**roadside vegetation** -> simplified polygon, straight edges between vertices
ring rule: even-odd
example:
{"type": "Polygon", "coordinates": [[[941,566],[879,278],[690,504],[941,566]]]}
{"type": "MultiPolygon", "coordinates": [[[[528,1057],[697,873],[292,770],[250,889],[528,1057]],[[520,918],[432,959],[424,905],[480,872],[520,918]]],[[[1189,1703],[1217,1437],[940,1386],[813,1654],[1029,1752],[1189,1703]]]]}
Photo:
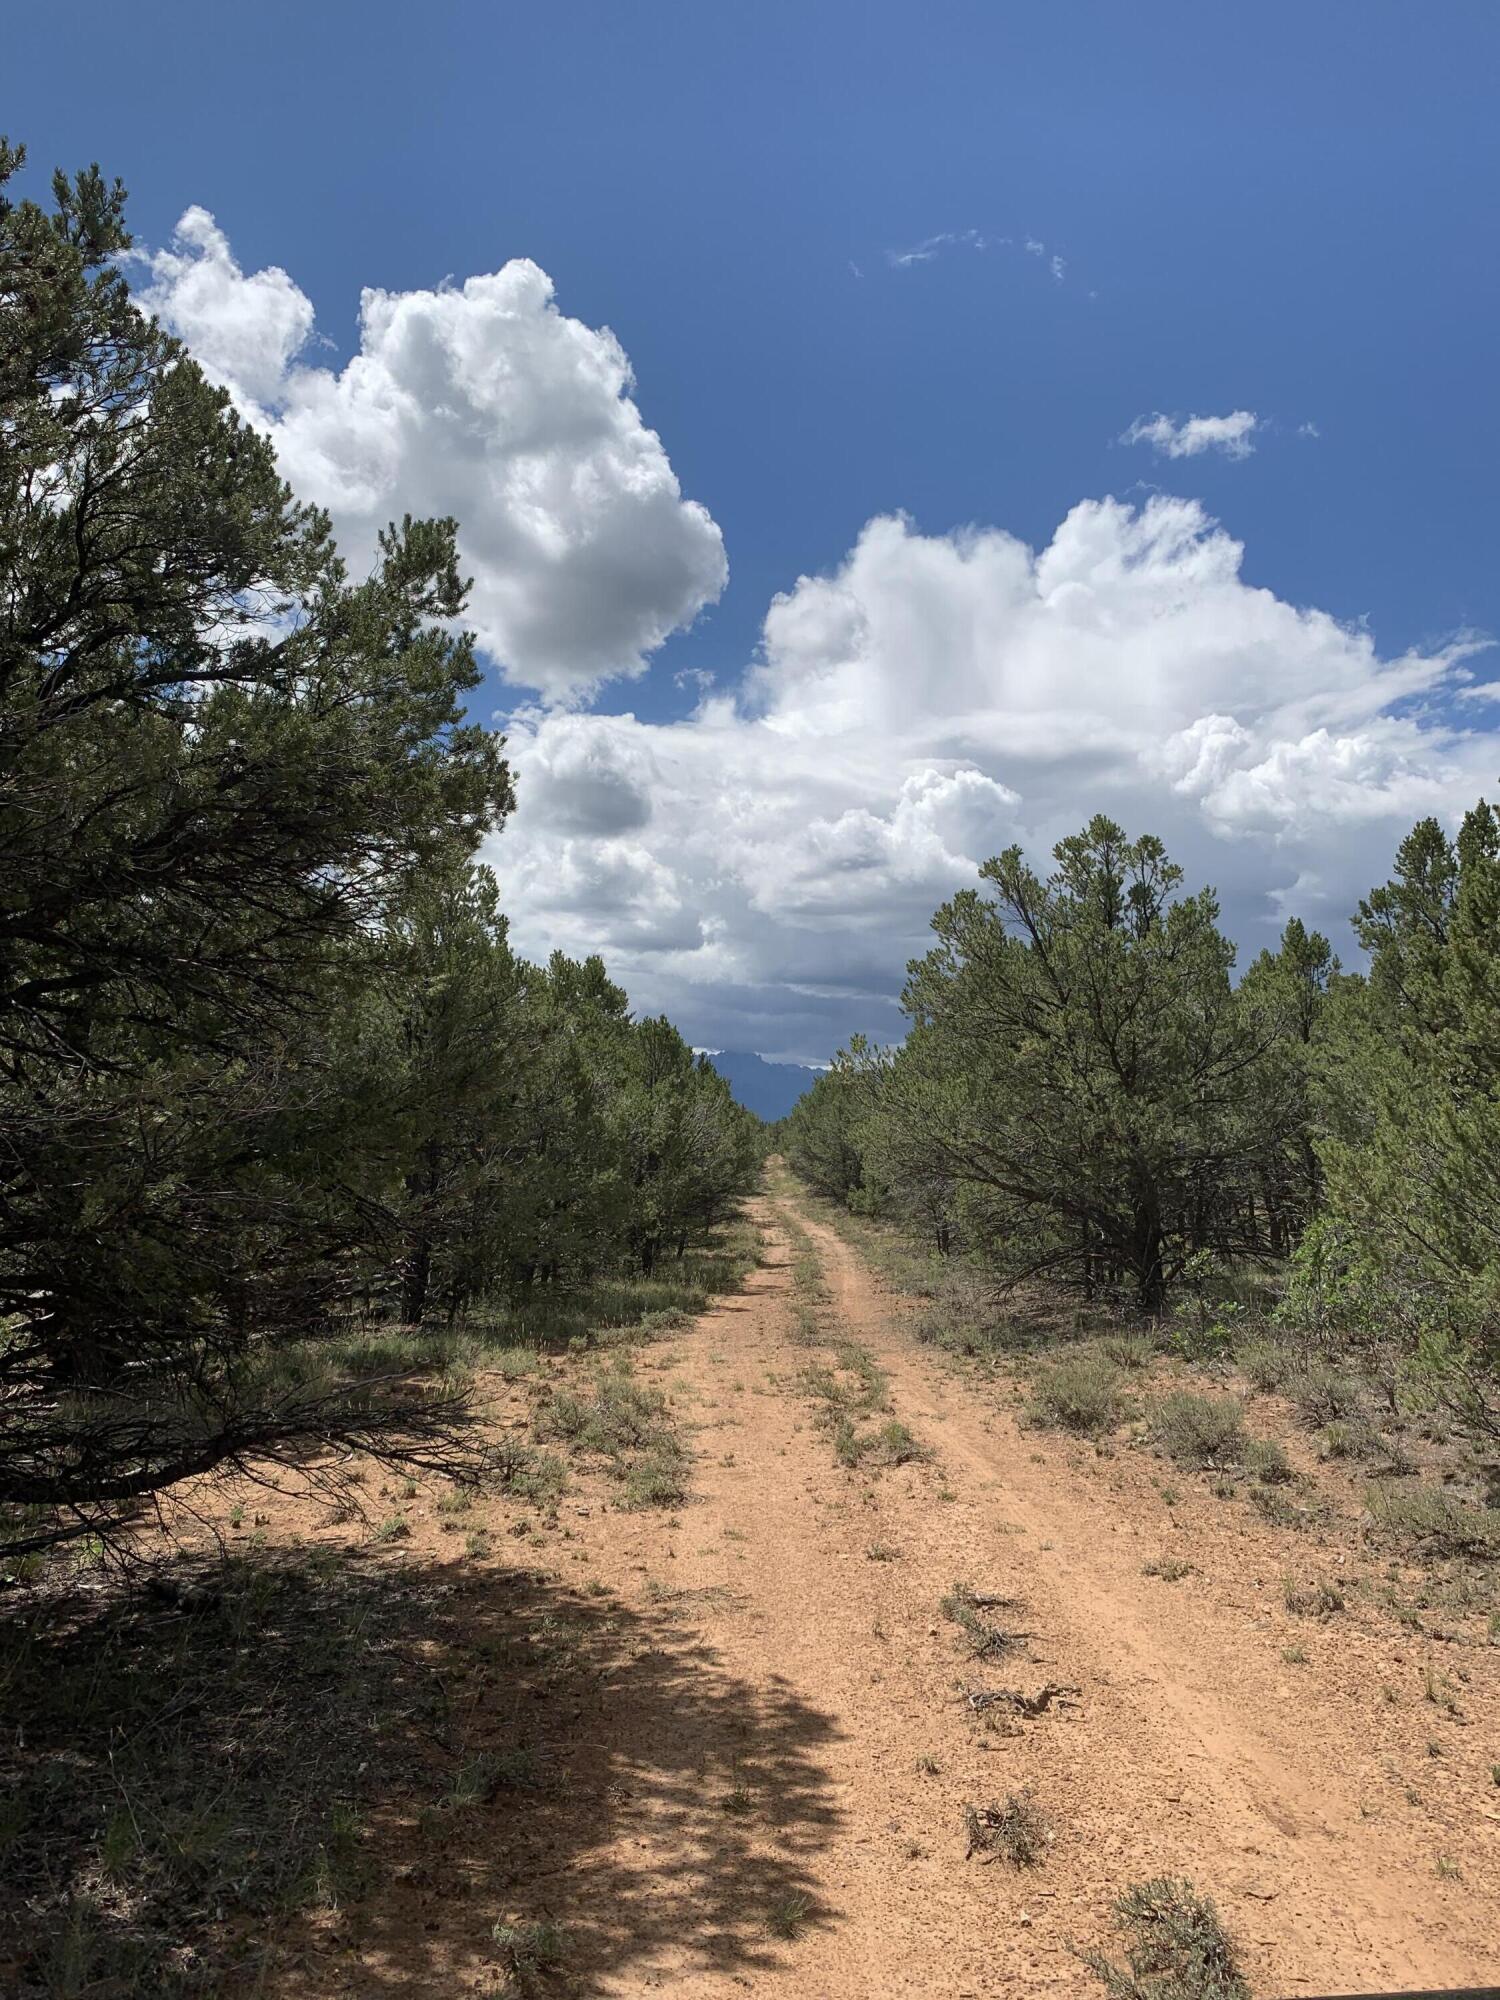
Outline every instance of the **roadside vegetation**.
{"type": "Polygon", "coordinates": [[[1144,1450],[1217,1499],[1243,1502],[1274,1530],[1304,1532],[1337,1511],[1354,1514],[1368,1550],[1437,1573],[1416,1595],[1457,1596],[1471,1619],[1496,1608],[1496,1466],[1500,1443],[1500,819],[1481,801],[1454,837],[1425,820],[1400,845],[1391,879],[1362,902],[1353,922],[1369,970],[1345,972],[1326,939],[1296,921],[1238,977],[1211,891],[1190,893],[1159,843],[1098,819],[1059,846],[1047,877],[1012,849],[935,916],[936,948],[913,968],[904,999],[910,1032],[897,1050],[852,1043],[777,1132],[790,1166],[895,1286],[919,1300],[915,1335],[968,1367],[1013,1381],[1024,1423],[1110,1449],[1144,1450]]]}

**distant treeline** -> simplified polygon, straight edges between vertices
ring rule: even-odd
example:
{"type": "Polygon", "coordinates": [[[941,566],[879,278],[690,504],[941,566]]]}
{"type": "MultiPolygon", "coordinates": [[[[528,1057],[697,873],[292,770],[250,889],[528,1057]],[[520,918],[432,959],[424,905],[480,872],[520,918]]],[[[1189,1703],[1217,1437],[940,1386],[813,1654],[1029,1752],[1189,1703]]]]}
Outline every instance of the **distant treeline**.
{"type": "MultiPolygon", "coordinates": [[[[362,1374],[348,1362],[350,1326],[456,1318],[486,1299],[522,1300],[627,1264],[646,1271],[714,1223],[754,1179],[764,1131],[665,1020],[636,1021],[598,959],[530,966],[510,950],[493,877],[472,858],[513,804],[501,738],[462,721],[462,697],[477,681],[451,521],[406,521],[386,533],[370,574],[349,579],[321,514],[298,504],[278,478],[271,449],[132,300],[120,271],[124,195],[93,171],[55,182],[52,209],[0,197],[0,1549],[14,1557],[118,1524],[143,1497],[192,1473],[336,1444],[437,1450],[457,1412],[450,1393],[362,1374]]],[[[0,144],[0,190],[21,158],[0,144]]]]}
{"type": "Polygon", "coordinates": [[[1330,1344],[1395,1341],[1438,1374],[1472,1423],[1500,1435],[1493,1385],[1500,1374],[1500,819],[1481,801],[1452,840],[1435,820],[1423,820],[1400,845],[1392,879],[1361,902],[1353,927],[1370,960],[1367,976],[1343,971],[1327,940],[1294,919],[1238,980],[1211,889],[1189,894],[1156,838],[1131,839],[1102,816],[1056,848],[1054,872],[1041,878],[1014,848],[981,868],[982,887],[963,891],[934,916],[935,948],[911,967],[904,1000],[911,1031],[897,1050],[855,1042],[800,1102],[782,1129],[791,1165],[828,1198],[925,1232],[939,1251],[967,1254],[1006,1280],[1037,1279],[1158,1313],[1186,1273],[1196,1285],[1207,1267],[1290,1266],[1283,1311],[1330,1344]]]}

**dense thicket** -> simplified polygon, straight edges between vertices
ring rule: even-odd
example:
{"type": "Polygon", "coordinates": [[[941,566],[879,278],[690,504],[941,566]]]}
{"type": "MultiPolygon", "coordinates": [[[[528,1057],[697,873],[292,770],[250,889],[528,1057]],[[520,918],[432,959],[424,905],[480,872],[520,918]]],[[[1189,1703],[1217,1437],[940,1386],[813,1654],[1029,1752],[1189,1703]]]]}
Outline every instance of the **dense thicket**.
{"type": "Polygon", "coordinates": [[[625,1257],[649,1268],[743,1189],[757,1153],[755,1125],[665,1022],[636,1022],[597,961],[526,966],[509,950],[493,880],[471,857],[512,805],[501,739],[463,721],[462,697],[477,680],[451,521],[407,521],[387,532],[369,576],[348,578],[321,515],[294,502],[270,453],[177,344],[135,309],[120,272],[124,195],[94,171],[55,181],[52,211],[4,196],[20,155],[0,145],[0,1062],[0,1546],[13,1552],[110,1525],[143,1495],[199,1470],[332,1440],[438,1450],[459,1413],[444,1396],[348,1379],[326,1341],[355,1315],[455,1315],[477,1298],[569,1283],[625,1257]]]}
{"type": "Polygon", "coordinates": [[[981,869],[982,889],[964,891],[935,915],[935,948],[912,966],[904,1000],[911,1030],[898,1050],[852,1046],[796,1107],[785,1133],[795,1169],[829,1198],[901,1218],[1008,1279],[1035,1273],[1084,1291],[1123,1294],[1156,1313],[1185,1271],[1292,1262],[1285,1313],[1336,1339],[1393,1343],[1439,1372],[1473,1423],[1500,1430],[1491,1386],[1500,1372],[1500,820],[1481,802],[1454,839],[1426,820],[1401,845],[1393,878],[1361,904],[1354,927],[1369,957],[1369,976],[1342,973],[1327,940],[1294,919],[1238,980],[1211,891],[1188,894],[1156,839],[1131,839],[1102,817],[1055,849],[1055,871],[1042,880],[1013,849],[981,869]]]}

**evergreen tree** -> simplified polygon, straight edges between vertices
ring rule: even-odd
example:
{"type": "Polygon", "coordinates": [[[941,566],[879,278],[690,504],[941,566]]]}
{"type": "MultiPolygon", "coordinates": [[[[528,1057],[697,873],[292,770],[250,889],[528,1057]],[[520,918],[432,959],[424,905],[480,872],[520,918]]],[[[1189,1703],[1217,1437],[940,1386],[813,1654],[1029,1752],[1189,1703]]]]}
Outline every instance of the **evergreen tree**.
{"type": "Polygon", "coordinates": [[[1261,1257],[1271,1251],[1257,1185],[1264,1140],[1254,1110],[1270,1032],[1232,990],[1233,947],[1220,931],[1212,891],[1178,895],[1181,873],[1152,836],[1132,840],[1100,816],[1055,849],[1056,870],[1042,880],[1013,848],[979,871],[991,894],[964,890],[932,920],[939,944],[912,968],[904,1003],[914,1025],[901,1052],[882,1066],[874,1150],[879,1169],[895,1188],[948,1190],[967,1239],[1010,1276],[1041,1272],[1085,1286],[1126,1281],[1145,1310],[1158,1311],[1176,1273],[1194,1250],[1261,1257]]]}

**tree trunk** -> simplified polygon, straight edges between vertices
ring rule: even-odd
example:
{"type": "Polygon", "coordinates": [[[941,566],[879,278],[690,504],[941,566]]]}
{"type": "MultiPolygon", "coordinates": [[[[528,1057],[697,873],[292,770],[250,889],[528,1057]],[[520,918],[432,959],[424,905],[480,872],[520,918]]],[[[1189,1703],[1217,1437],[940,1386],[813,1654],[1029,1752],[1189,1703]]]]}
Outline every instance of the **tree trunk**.
{"type": "Polygon", "coordinates": [[[429,1239],[424,1236],[417,1239],[405,1267],[402,1290],[402,1319],[405,1324],[420,1325],[425,1311],[431,1268],[431,1247],[429,1239]]]}

